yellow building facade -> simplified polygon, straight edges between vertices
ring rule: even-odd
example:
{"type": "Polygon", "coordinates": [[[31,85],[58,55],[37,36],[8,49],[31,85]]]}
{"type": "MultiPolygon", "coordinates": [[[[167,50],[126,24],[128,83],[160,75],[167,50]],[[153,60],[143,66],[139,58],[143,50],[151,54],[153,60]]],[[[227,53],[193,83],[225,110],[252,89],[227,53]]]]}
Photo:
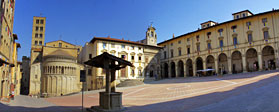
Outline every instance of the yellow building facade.
{"type": "Polygon", "coordinates": [[[0,30],[1,34],[0,41],[0,85],[0,99],[8,99],[14,88],[14,84],[12,81],[13,76],[15,75],[14,71],[15,63],[17,63],[17,60],[13,60],[15,59],[13,58],[16,51],[14,51],[16,47],[15,46],[15,40],[17,40],[17,36],[13,34],[14,13],[15,4],[15,0],[1,0],[1,1],[0,5],[2,18],[0,22],[0,30]]]}
{"type": "Polygon", "coordinates": [[[279,24],[279,11],[275,10],[258,14],[254,14],[247,10],[239,12],[233,14],[234,19],[223,23],[219,23],[211,21],[206,22],[201,24],[201,29],[161,42],[157,45],[164,47],[160,52],[161,56],[162,77],[166,78],[175,77],[185,77],[198,76],[197,72],[200,70],[214,69],[217,74],[228,74],[246,72],[258,71],[274,69],[278,68],[279,63],[278,56],[279,44],[278,46],[279,24]]]}
{"type": "MultiPolygon", "coordinates": [[[[81,52],[78,58],[78,63],[83,63],[94,57],[106,52],[131,62],[135,67],[127,67],[116,72],[116,78],[118,83],[122,81],[127,79],[148,80],[154,80],[160,73],[160,68],[159,63],[160,59],[158,54],[161,47],[157,47],[157,36],[154,27],[150,26],[147,31],[147,35],[146,39],[137,42],[121,39],[112,38],[108,37],[95,37],[88,43],[83,47],[81,52]]],[[[104,87],[105,79],[105,71],[100,68],[91,67],[89,66],[84,66],[87,71],[87,89],[89,90],[100,89],[104,87]]]]}

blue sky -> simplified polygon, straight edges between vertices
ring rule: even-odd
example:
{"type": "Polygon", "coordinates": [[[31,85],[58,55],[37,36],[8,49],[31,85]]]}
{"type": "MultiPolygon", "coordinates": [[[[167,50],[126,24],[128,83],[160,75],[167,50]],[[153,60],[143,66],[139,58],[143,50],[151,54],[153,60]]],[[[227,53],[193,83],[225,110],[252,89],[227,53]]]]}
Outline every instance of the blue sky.
{"type": "Polygon", "coordinates": [[[105,37],[109,36],[112,38],[116,38],[136,41],[145,38],[145,33],[149,25],[153,22],[153,26],[156,28],[159,42],[172,38],[173,32],[175,36],[177,36],[196,30],[200,27],[200,23],[210,20],[220,23],[232,19],[232,13],[248,9],[255,14],[272,10],[272,8],[279,8],[279,0],[16,0],[14,28],[14,33],[18,34],[19,39],[18,41],[21,45],[18,54],[18,58],[20,61],[22,56],[30,56],[30,52],[32,35],[32,26],[33,16],[40,16],[40,14],[47,18],[46,23],[46,35],[45,42],[55,41],[61,39],[68,42],[82,46],[87,42],[91,40],[94,36],[99,37],[105,37]]]}

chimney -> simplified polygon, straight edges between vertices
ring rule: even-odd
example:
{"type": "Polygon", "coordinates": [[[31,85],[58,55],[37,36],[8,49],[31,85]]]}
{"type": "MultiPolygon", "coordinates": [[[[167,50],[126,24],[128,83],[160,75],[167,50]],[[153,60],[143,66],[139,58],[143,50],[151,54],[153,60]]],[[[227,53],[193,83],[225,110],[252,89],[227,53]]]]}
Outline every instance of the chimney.
{"type": "Polygon", "coordinates": [[[173,34],[173,38],[175,38],[174,32],[173,34]]]}

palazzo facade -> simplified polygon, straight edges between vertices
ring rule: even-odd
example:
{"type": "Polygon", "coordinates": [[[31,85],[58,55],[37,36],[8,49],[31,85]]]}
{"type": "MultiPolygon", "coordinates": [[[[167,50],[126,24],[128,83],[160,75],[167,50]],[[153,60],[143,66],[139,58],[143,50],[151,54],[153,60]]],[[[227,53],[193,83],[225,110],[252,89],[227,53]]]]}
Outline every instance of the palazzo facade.
{"type": "MultiPolygon", "coordinates": [[[[107,37],[95,37],[88,43],[83,47],[81,52],[78,57],[78,60],[81,64],[96,56],[106,52],[131,62],[135,67],[127,67],[120,70],[116,72],[116,78],[118,82],[128,79],[149,80],[153,80],[159,76],[160,72],[160,67],[159,63],[160,59],[159,50],[162,48],[157,46],[157,36],[154,27],[150,26],[146,33],[146,38],[143,40],[135,42],[136,41],[132,41],[107,37]]],[[[91,67],[89,66],[84,66],[87,71],[87,90],[99,89],[104,87],[105,77],[105,71],[100,68],[91,67]]]]}
{"type": "Polygon", "coordinates": [[[161,62],[160,66],[162,71],[161,77],[165,78],[178,77],[188,77],[197,76],[197,70],[215,69],[216,74],[227,74],[258,71],[275,69],[279,67],[278,53],[279,47],[278,43],[279,39],[279,10],[274,10],[257,14],[254,14],[247,10],[244,11],[238,12],[233,14],[234,19],[226,22],[220,23],[209,21],[201,24],[201,28],[196,31],[187,33],[162,42],[158,44],[158,45],[164,48],[160,51],[161,57],[161,62]]]}

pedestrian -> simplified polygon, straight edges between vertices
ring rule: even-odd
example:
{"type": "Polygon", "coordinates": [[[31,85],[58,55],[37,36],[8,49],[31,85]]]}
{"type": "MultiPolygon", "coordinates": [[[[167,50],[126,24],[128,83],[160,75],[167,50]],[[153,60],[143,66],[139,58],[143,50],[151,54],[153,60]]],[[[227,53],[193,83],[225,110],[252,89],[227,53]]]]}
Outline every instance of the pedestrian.
{"type": "Polygon", "coordinates": [[[14,92],[13,90],[10,96],[13,101],[14,99],[14,92]]]}

